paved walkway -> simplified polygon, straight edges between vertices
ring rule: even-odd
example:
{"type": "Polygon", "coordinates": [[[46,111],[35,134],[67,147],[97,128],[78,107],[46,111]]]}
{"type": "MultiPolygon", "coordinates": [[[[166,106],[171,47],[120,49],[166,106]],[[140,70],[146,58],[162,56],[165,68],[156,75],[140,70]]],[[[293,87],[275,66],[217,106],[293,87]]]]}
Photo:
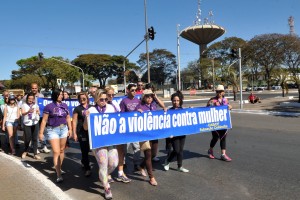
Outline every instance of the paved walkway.
{"type": "MultiPolygon", "coordinates": [[[[8,155],[3,152],[0,152],[0,199],[10,200],[28,199],[33,200],[44,199],[55,200],[53,199],[63,200],[72,199],[62,191],[53,181],[48,179],[47,177],[37,170],[29,165],[27,162],[23,162],[19,157],[8,155]]],[[[295,104],[296,100],[292,100],[286,97],[284,98],[275,98],[262,100],[262,103],[253,104],[247,103],[243,104],[243,111],[260,110],[272,112],[283,112],[300,113],[300,106],[298,107],[299,104],[295,104]],[[279,106],[283,102],[289,102],[291,106],[279,106]]],[[[233,112],[234,111],[239,111],[239,102],[230,101],[234,108],[233,112]]],[[[199,96],[188,96],[187,94],[186,99],[199,99],[199,96]]],[[[162,99],[169,100],[169,98],[162,99]]],[[[212,95],[208,95],[209,98],[212,95]]],[[[205,97],[201,97],[202,100],[205,97]]]]}

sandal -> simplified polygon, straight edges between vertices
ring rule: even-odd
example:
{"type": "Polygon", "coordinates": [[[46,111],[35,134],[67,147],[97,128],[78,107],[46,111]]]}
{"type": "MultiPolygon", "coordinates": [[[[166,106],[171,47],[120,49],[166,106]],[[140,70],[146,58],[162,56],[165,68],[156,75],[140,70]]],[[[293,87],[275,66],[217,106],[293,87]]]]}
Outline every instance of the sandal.
{"type": "Polygon", "coordinates": [[[152,178],[150,178],[149,183],[153,186],[157,186],[158,184],[155,179],[154,177],[152,178]]]}
{"type": "Polygon", "coordinates": [[[144,169],[142,167],[140,170],[140,174],[145,177],[147,176],[147,175],[144,169]]]}

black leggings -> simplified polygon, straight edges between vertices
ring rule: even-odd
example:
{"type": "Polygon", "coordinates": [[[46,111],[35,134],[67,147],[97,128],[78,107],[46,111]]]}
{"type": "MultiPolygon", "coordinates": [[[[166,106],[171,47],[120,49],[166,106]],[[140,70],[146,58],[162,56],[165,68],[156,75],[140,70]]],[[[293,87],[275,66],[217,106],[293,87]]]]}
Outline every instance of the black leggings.
{"type": "Polygon", "coordinates": [[[177,162],[178,168],[182,167],[183,153],[183,149],[185,142],[185,140],[186,136],[178,136],[170,139],[172,144],[173,150],[170,154],[167,159],[168,162],[170,162],[175,158],[173,157],[177,156],[177,162]]]}
{"type": "Polygon", "coordinates": [[[219,138],[220,140],[220,146],[222,150],[224,149],[225,151],[226,147],[226,136],[227,131],[225,128],[224,130],[212,131],[212,137],[213,137],[210,143],[210,147],[213,148],[216,144],[218,140],[219,138]]]}
{"type": "Polygon", "coordinates": [[[32,141],[32,143],[34,155],[37,155],[37,141],[39,129],[39,124],[34,124],[36,125],[28,126],[24,125],[24,147],[25,145],[24,151],[28,153],[30,141],[32,141]]]}
{"type": "Polygon", "coordinates": [[[88,133],[86,132],[80,132],[78,136],[78,140],[80,145],[81,153],[82,155],[81,162],[83,165],[85,170],[89,170],[91,169],[89,163],[90,163],[89,158],[89,153],[90,149],[89,144],[89,140],[88,133]]]}

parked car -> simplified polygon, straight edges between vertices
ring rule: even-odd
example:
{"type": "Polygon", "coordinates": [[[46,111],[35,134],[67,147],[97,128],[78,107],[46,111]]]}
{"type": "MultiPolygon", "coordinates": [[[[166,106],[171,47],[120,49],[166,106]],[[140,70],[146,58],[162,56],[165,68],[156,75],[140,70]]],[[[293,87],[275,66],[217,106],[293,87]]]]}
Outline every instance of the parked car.
{"type": "Polygon", "coordinates": [[[267,89],[267,85],[262,85],[256,88],[256,90],[259,90],[257,91],[262,90],[263,90],[267,89]]]}
{"type": "Polygon", "coordinates": [[[272,88],[272,90],[278,90],[282,89],[281,86],[276,85],[278,86],[273,85],[272,88]]]}
{"type": "Polygon", "coordinates": [[[252,87],[247,87],[246,89],[245,87],[245,91],[252,91],[252,87]]]}

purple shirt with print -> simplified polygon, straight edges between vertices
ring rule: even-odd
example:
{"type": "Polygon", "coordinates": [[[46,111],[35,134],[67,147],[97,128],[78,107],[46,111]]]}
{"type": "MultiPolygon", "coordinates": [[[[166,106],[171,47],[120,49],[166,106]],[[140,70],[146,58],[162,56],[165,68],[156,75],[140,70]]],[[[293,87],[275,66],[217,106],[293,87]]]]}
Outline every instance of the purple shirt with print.
{"type": "Polygon", "coordinates": [[[141,104],[137,105],[136,110],[140,109],[144,111],[153,111],[157,110],[157,104],[154,102],[153,101],[150,105],[139,103],[141,104]]]}
{"type": "Polygon", "coordinates": [[[67,105],[64,103],[59,104],[55,103],[51,103],[45,106],[43,113],[48,114],[49,114],[48,119],[47,125],[57,127],[55,126],[59,126],[62,124],[67,124],[66,118],[69,113],[67,105]]]}
{"type": "Polygon", "coordinates": [[[127,97],[123,99],[120,104],[120,110],[121,108],[120,112],[131,112],[136,110],[136,107],[139,103],[140,105],[140,100],[136,98],[130,99],[127,97]]]}

